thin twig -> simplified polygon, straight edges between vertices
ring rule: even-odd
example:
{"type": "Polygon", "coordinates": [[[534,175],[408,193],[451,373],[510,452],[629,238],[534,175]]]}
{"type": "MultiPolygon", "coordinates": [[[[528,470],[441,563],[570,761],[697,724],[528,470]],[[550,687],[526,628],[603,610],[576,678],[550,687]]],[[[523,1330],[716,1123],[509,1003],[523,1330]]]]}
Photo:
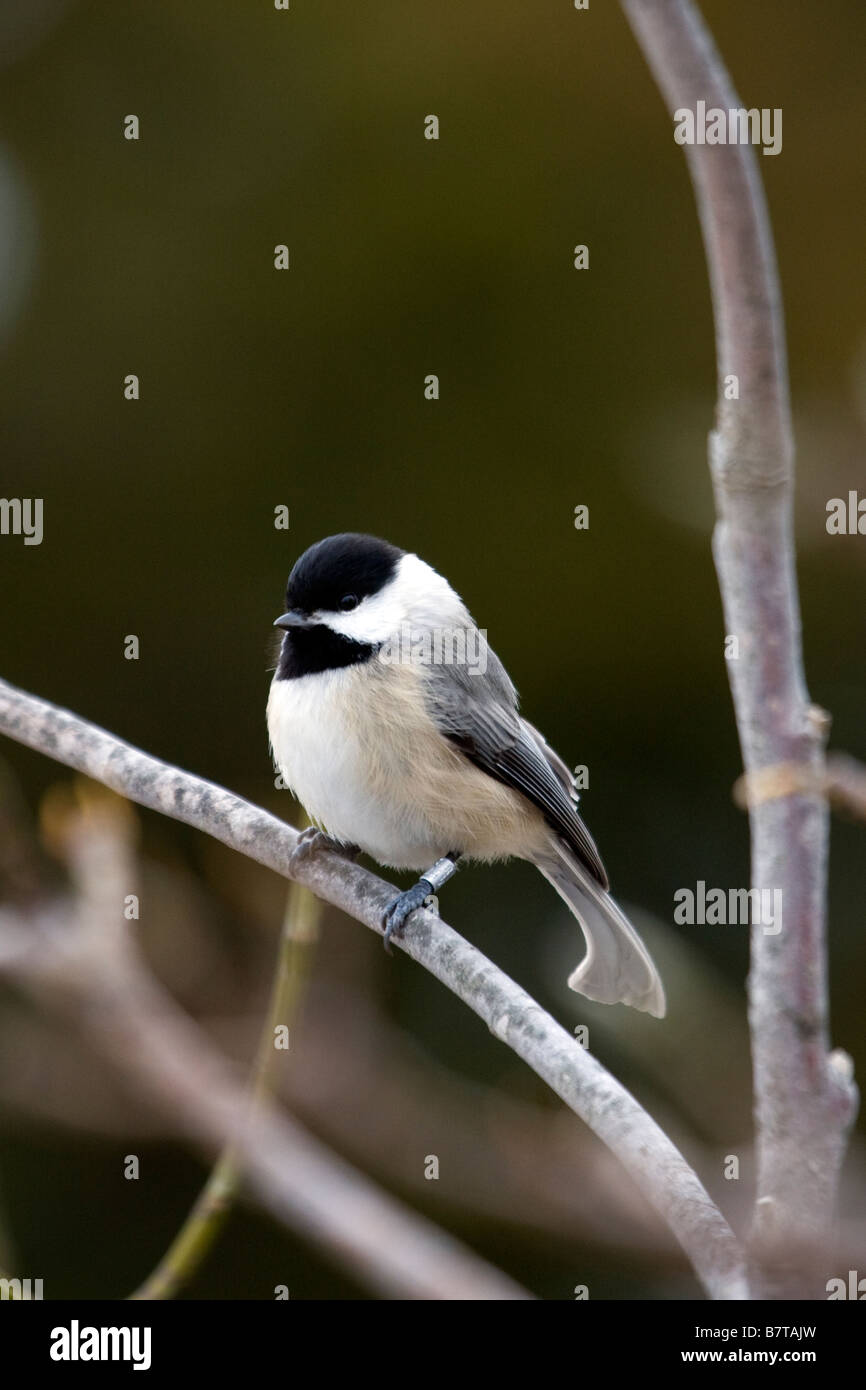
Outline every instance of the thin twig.
{"type": "MultiPolygon", "coordinates": [[[[309,974],[311,955],[318,937],[321,903],[299,883],[291,883],[289,889],[271,996],[261,1034],[250,1085],[250,1105],[255,1106],[271,1093],[275,1063],[282,1054],[274,1044],[277,1027],[288,1027],[294,1021],[299,1000],[309,974]]],[[[134,1301],[171,1299],[194,1276],[220,1235],[243,1177],[234,1145],[228,1145],[221,1155],[185,1221],[157,1266],[139,1288],[130,1297],[134,1301]]]]}
{"type": "Polygon", "coordinates": [[[850,755],[839,752],[830,754],[827,761],[827,773],[828,793],[834,808],[860,820],[866,820],[866,766],[850,755]]]}
{"type": "Polygon", "coordinates": [[[837,752],[828,755],[822,773],[818,774],[813,767],[788,763],[763,767],[751,774],[745,773],[734,783],[733,794],[735,803],[744,810],[764,802],[802,792],[828,797],[833,810],[866,821],[866,766],[848,754],[837,752]]]}

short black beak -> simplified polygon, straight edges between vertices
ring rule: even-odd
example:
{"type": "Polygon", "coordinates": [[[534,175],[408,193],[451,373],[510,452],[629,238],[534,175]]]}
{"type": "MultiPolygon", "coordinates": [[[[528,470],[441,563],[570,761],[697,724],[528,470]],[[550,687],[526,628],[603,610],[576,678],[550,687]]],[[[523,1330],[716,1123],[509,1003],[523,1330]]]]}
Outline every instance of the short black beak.
{"type": "Polygon", "coordinates": [[[294,609],[285,613],[275,620],[274,625],[285,630],[307,628],[315,625],[315,621],[313,617],[303,613],[296,609],[294,609]]]}

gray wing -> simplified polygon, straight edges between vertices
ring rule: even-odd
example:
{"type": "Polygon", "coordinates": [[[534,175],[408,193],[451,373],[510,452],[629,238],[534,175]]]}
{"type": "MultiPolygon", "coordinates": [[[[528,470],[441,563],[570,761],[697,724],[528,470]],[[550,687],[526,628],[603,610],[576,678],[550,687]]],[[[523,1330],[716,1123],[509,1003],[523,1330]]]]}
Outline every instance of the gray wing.
{"type": "Polygon", "coordinates": [[[473,674],[468,663],[429,665],[424,669],[426,698],[431,715],[441,732],[481,770],[526,796],[542,812],[552,829],[565,841],[592,876],[606,890],[610,883],[594,842],[579,815],[573,797],[573,779],[570,770],[533,727],[519,716],[517,693],[502,664],[479,634],[479,647],[486,661],[486,669],[473,674]]]}

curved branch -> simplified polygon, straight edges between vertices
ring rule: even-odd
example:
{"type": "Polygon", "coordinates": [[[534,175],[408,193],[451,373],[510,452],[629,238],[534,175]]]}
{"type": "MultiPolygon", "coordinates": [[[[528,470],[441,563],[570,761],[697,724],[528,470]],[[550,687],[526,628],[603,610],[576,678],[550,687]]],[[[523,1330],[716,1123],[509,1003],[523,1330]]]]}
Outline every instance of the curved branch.
{"type": "MultiPolygon", "coordinates": [[[[415,914],[398,945],[467,1004],[502,1042],[516,1052],[611,1149],[675,1234],[707,1291],[717,1299],[749,1296],[743,1258],[732,1231],[679,1151],[625,1088],[522,989],[435,915],[426,910],[415,914]]],[[[157,760],[76,716],[0,681],[0,732],[104,783],[128,798],[195,827],[284,876],[304,884],[319,896],[381,934],[381,915],[395,890],[366,870],[328,850],[296,856],[297,832],[289,825],[214,784],[157,760]]]]}
{"type": "MultiPolygon", "coordinates": [[[[739,639],[739,659],[727,662],[745,768],[749,774],[787,763],[803,769],[804,779],[784,793],[751,804],[752,888],[782,891],[783,930],[769,935],[759,923],[752,928],[749,1004],[756,1098],[758,1189],[754,1235],[759,1255],[770,1261],[782,1257],[784,1245],[816,1248],[829,1230],[848,1131],[856,1109],[856,1092],[846,1060],[828,1050],[825,917],[828,811],[821,792],[828,717],[810,705],[804,675],[792,529],[793,447],[782,310],[771,230],[754,151],[746,144],[689,144],[686,153],[696,197],[710,275],[716,331],[718,387],[717,417],[709,451],[717,514],[713,544],[727,631],[739,639]],[[737,379],[739,394],[724,388],[731,377],[737,379]]],[[[622,0],[623,8],[671,112],[696,109],[698,100],[727,113],[742,106],[708,31],[690,0],[622,0]]]]}

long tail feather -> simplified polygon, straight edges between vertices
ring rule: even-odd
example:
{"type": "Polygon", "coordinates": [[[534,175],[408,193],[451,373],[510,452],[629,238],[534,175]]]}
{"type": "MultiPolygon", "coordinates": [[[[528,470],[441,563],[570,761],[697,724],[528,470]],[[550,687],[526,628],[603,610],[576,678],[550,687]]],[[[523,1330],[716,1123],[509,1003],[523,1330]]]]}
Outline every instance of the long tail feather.
{"type": "Polygon", "coordinates": [[[537,866],[567,904],[581,926],[587,945],[586,957],[568,978],[569,987],[598,1002],[609,1003],[621,1002],[660,1018],[666,1013],[666,1002],[662,982],[647,950],[637,933],[609,893],[594,881],[563,845],[556,841],[550,855],[536,861],[537,866]]]}

